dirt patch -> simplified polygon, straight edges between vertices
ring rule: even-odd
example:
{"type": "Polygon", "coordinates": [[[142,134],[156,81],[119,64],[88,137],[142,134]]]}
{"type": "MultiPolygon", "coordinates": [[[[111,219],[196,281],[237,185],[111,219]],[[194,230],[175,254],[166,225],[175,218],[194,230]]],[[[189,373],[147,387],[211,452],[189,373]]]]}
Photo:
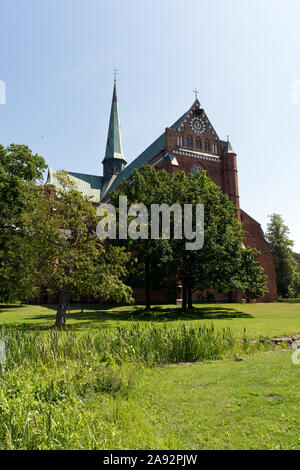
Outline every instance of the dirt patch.
{"type": "Polygon", "coordinates": [[[276,350],[266,351],[265,354],[272,354],[284,352],[291,352],[291,349],[278,349],[280,350],[276,350]]]}
{"type": "Polygon", "coordinates": [[[281,395],[271,394],[270,395],[266,395],[266,398],[272,401],[278,400],[279,399],[283,397],[281,395]]]}

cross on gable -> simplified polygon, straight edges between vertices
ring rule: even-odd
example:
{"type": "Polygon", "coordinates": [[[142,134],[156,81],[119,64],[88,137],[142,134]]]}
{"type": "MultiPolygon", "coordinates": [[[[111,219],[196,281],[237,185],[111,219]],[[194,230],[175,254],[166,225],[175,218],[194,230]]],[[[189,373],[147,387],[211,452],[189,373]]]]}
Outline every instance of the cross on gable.
{"type": "Polygon", "coordinates": [[[194,91],[193,92],[195,93],[195,97],[197,100],[197,94],[198,96],[199,92],[196,87],[194,91]]]}

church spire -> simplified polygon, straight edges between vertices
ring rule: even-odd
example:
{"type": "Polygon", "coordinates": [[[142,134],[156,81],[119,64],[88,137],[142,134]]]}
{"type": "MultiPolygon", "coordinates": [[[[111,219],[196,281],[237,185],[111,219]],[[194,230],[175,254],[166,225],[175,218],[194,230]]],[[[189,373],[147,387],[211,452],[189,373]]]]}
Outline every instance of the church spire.
{"type": "Polygon", "coordinates": [[[115,158],[125,160],[123,152],[122,139],[121,134],[119,114],[118,107],[116,85],[116,77],[114,80],[113,95],[112,100],[110,117],[108,135],[107,139],[106,150],[104,160],[109,159],[113,159],[115,158]]]}
{"type": "Polygon", "coordinates": [[[229,136],[227,134],[227,143],[225,148],[223,152],[225,154],[231,154],[229,153],[235,154],[235,151],[233,149],[231,144],[229,140],[229,136]]]}
{"type": "Polygon", "coordinates": [[[110,116],[108,133],[106,147],[105,156],[103,161],[104,169],[104,175],[105,179],[109,178],[115,174],[119,174],[123,169],[125,167],[126,163],[123,152],[122,139],[121,134],[119,114],[117,98],[116,81],[116,76],[114,82],[113,93],[110,116]]]}

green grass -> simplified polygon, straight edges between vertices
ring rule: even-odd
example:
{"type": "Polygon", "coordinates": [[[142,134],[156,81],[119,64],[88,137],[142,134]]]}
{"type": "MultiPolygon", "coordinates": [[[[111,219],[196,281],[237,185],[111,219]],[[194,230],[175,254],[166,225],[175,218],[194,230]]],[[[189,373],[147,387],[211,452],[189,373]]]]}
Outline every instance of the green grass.
{"type": "MultiPolygon", "coordinates": [[[[118,325],[127,326],[135,322],[147,322],[175,324],[181,322],[188,324],[192,322],[198,325],[209,324],[212,320],[216,328],[232,328],[236,334],[242,336],[245,328],[250,338],[258,338],[259,336],[272,337],[279,335],[284,335],[300,333],[300,304],[293,304],[273,303],[267,304],[260,303],[256,304],[231,304],[199,305],[190,312],[182,314],[179,308],[172,306],[166,306],[154,307],[151,313],[143,313],[143,307],[139,306],[108,308],[86,307],[83,313],[78,309],[72,309],[71,313],[67,315],[67,324],[73,329],[99,328],[106,329],[117,327],[118,325]]],[[[23,307],[0,305],[0,324],[4,324],[8,327],[13,327],[33,329],[46,329],[53,325],[55,317],[55,307],[27,306],[23,307]]]]}
{"type": "MultiPolygon", "coordinates": [[[[180,324],[173,326],[157,326],[137,323],[124,329],[76,331],[23,331],[3,328],[0,335],[7,348],[6,363],[0,370],[0,448],[13,449],[101,448],[114,445],[114,438],[107,441],[106,434],[116,436],[114,423],[106,416],[125,399],[129,399],[133,383],[141,381],[136,372],[143,366],[152,366],[184,361],[203,361],[209,359],[219,359],[225,356],[268,347],[265,343],[250,344],[246,341],[235,341],[231,330],[215,330],[213,326],[196,328],[180,324]],[[94,404],[97,400],[99,408],[104,401],[104,415],[99,416],[102,432],[98,433],[93,424],[94,404]]],[[[125,420],[130,421],[134,408],[132,401],[125,420]]],[[[134,443],[135,436],[133,432],[132,438],[134,443]]]]}
{"type": "Polygon", "coordinates": [[[66,331],[48,330],[54,323],[55,309],[38,306],[0,306],[0,322],[4,325],[0,334],[6,338],[7,362],[0,370],[0,449],[300,449],[299,427],[300,423],[300,367],[291,362],[291,352],[283,352],[266,342],[251,343],[242,340],[246,328],[248,338],[256,338],[299,333],[300,306],[296,304],[244,304],[202,305],[183,315],[180,311],[172,306],[157,307],[151,312],[144,312],[142,307],[90,308],[82,312],[73,309],[67,321],[71,328],[66,331]],[[169,364],[175,362],[185,362],[181,365],[169,364]]]}
{"type": "Polygon", "coordinates": [[[194,449],[300,449],[300,438],[299,434],[300,416],[299,412],[300,394],[299,382],[300,376],[300,366],[292,365],[290,353],[279,352],[275,353],[262,353],[246,358],[241,362],[236,362],[230,359],[186,366],[170,366],[164,369],[147,371],[142,381],[138,385],[137,401],[140,407],[144,390],[144,411],[155,419],[158,436],[165,437],[169,429],[169,436],[183,448],[194,449]]]}
{"type": "Polygon", "coordinates": [[[101,365],[92,357],[87,356],[85,363],[68,360],[63,363],[54,363],[52,367],[16,367],[1,376],[0,415],[0,449],[300,449],[299,427],[300,423],[299,405],[300,397],[299,381],[300,377],[300,367],[292,364],[290,352],[268,352],[244,357],[244,361],[236,362],[232,358],[193,364],[169,366],[149,369],[139,365],[125,364],[120,367],[113,365],[101,365]]]}

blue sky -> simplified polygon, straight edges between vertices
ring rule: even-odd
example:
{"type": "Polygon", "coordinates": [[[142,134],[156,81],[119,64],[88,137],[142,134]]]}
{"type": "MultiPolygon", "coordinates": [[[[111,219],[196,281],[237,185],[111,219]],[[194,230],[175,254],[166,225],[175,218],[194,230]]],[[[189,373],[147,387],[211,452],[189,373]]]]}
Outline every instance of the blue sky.
{"type": "Polygon", "coordinates": [[[43,155],[51,167],[102,175],[101,162],[104,156],[113,82],[113,69],[118,68],[118,96],[124,149],[128,163],[132,160],[181,115],[193,103],[195,86],[199,91],[199,98],[220,137],[225,140],[227,133],[238,155],[241,207],[265,227],[268,215],[274,212],[280,213],[290,228],[296,251],[300,252],[299,188],[300,166],[299,128],[300,122],[300,66],[300,0],[109,0],[0,0],[0,79],[6,83],[6,105],[0,105],[0,142],[5,145],[12,143],[28,144],[33,151],[43,155]]]}

